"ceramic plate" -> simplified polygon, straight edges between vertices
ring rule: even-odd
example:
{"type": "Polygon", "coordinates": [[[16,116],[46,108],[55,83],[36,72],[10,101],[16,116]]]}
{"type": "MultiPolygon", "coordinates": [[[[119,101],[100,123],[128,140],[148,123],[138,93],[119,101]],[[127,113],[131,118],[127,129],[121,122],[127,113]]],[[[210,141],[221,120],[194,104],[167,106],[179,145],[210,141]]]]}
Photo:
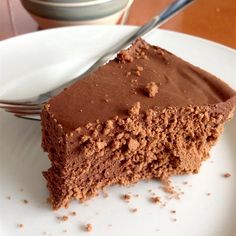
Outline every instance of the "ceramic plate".
{"type": "MultiPolygon", "coordinates": [[[[52,211],[46,200],[48,194],[45,181],[40,172],[48,168],[50,164],[46,155],[41,148],[41,134],[39,122],[22,120],[0,110],[0,112],[0,236],[11,236],[66,235],[73,236],[77,235],[116,236],[125,235],[129,236],[154,235],[167,236],[172,235],[181,236],[185,235],[198,236],[233,236],[236,232],[236,144],[236,118],[227,124],[224,132],[217,144],[212,150],[210,159],[204,162],[198,175],[190,175],[172,178],[173,185],[180,194],[180,199],[176,199],[163,192],[162,187],[158,181],[141,182],[131,187],[114,186],[107,189],[108,197],[103,194],[83,204],[73,201],[69,208],[52,211]],[[161,203],[155,205],[150,200],[154,193],[161,197],[161,203]],[[130,194],[132,200],[128,203],[121,199],[121,194],[130,194]],[[93,230],[88,234],[83,227],[88,223],[92,224],[93,230]],[[69,216],[68,220],[62,221],[57,217],[69,216]],[[229,178],[222,177],[226,173],[232,174],[229,178]],[[77,212],[75,216],[71,215],[73,211],[77,212]]],[[[81,26],[42,31],[0,42],[0,98],[21,98],[30,96],[53,87],[81,72],[105,50],[133,31],[136,27],[112,26],[91,27],[81,26]]],[[[188,61],[203,68],[216,75],[236,89],[235,71],[236,65],[236,52],[226,47],[198,38],[178,33],[161,30],[157,30],[145,38],[148,42],[162,46],[188,61]]]]}

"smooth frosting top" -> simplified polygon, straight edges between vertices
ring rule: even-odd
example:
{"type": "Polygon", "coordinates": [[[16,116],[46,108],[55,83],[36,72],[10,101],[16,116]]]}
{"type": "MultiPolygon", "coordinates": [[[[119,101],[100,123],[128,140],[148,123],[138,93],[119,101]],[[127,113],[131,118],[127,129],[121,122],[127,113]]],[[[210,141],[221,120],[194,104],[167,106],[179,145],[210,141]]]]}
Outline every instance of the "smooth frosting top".
{"type": "Polygon", "coordinates": [[[89,75],[85,78],[77,82],[67,89],[49,101],[50,106],[49,111],[63,127],[67,131],[71,131],[90,122],[98,120],[105,121],[118,115],[122,117],[126,116],[128,111],[134,103],[140,102],[141,106],[141,111],[156,107],[176,106],[181,107],[192,105],[196,106],[214,104],[224,102],[236,95],[235,91],[226,84],[214,76],[186,62],[167,51],[158,47],[149,45],[144,41],[139,39],[127,50],[122,51],[116,58],[89,75]]]}

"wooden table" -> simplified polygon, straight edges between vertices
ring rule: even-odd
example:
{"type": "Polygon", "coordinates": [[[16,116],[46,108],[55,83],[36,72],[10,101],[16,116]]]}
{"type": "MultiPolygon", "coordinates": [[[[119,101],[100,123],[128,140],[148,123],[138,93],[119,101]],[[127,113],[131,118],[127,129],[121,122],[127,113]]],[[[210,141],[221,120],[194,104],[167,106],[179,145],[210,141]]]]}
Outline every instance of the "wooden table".
{"type": "MultiPolygon", "coordinates": [[[[194,35],[208,39],[228,46],[236,49],[236,0],[195,0],[197,1],[167,23],[160,28],[162,28],[185,33],[194,35]]],[[[21,5],[20,0],[0,0],[0,40],[26,33],[38,30],[38,26],[24,9],[21,5]]],[[[159,12],[173,0],[134,0],[134,2],[127,23],[133,25],[140,25],[146,22],[159,12]]]]}

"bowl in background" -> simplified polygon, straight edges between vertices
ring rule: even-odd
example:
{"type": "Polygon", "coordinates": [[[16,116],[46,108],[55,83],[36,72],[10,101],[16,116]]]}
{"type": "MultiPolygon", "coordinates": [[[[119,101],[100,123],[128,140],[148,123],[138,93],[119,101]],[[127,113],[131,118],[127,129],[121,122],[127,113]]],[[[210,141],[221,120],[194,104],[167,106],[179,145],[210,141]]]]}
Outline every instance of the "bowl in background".
{"type": "Polygon", "coordinates": [[[124,24],[127,18],[128,13],[131,6],[134,0],[21,0],[22,4],[24,7],[38,23],[40,28],[50,28],[55,27],[77,25],[100,24],[124,24]]]}

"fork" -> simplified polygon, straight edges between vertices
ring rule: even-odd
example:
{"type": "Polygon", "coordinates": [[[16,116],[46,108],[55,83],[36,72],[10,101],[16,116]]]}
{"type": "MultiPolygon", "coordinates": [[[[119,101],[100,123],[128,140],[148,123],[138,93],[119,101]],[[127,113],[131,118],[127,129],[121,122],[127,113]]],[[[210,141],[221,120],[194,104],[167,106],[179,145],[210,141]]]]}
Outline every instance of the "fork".
{"type": "Polygon", "coordinates": [[[44,104],[51,98],[56,95],[75,82],[81,79],[90,73],[95,70],[100,66],[104,64],[110,59],[116,55],[121,49],[125,48],[131,44],[135,40],[139,37],[146,35],[152,31],[157,27],[158,27],[179,12],[185,7],[195,0],[176,0],[165,9],[165,10],[160,13],[160,15],[156,16],[150,21],[141,27],[137,29],[137,31],[133,33],[126,38],[115,46],[111,48],[103,55],[83,73],[77,77],[73,79],[50,91],[40,94],[37,96],[26,99],[12,100],[0,100],[0,108],[2,108],[18,117],[26,119],[37,120],[41,120],[39,115],[44,104]]]}

